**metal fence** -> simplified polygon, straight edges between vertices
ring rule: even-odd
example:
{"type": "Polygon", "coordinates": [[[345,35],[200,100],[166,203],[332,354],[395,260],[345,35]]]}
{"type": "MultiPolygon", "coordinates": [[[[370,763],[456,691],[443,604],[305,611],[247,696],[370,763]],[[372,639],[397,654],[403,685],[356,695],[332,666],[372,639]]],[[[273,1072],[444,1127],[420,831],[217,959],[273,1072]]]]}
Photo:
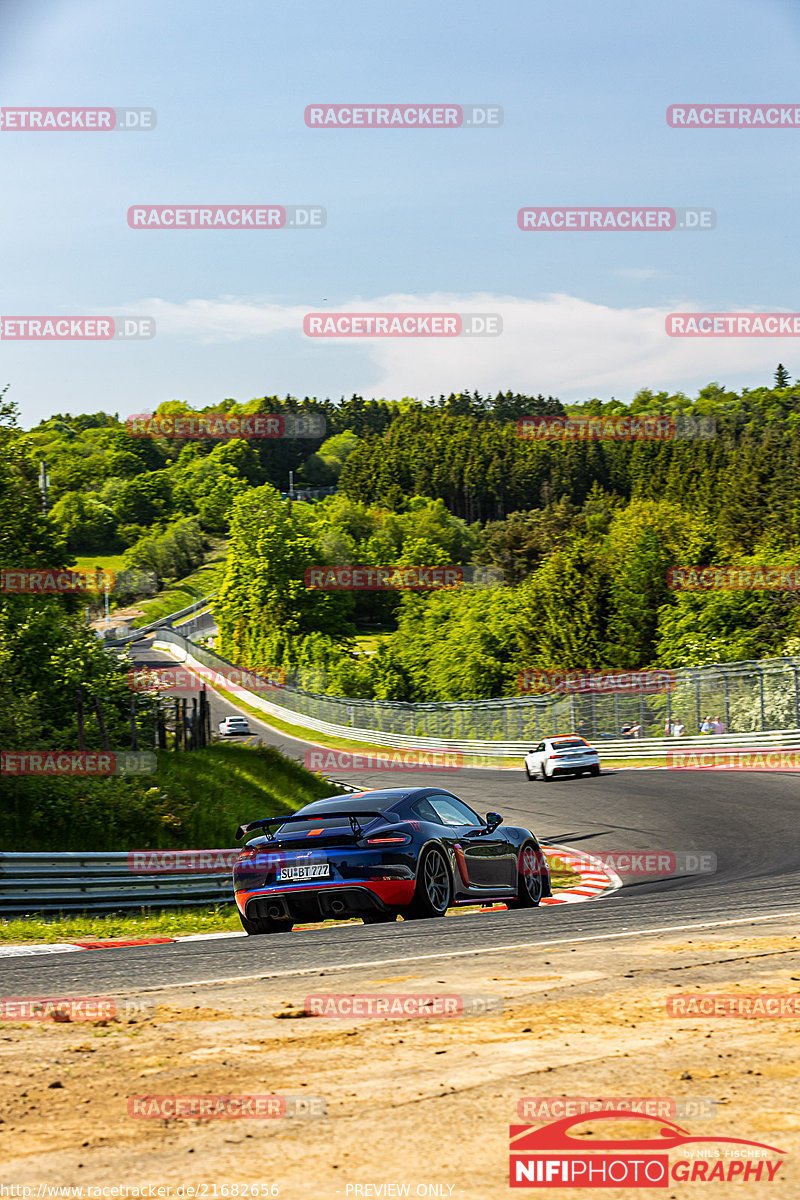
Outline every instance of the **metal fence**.
{"type": "MultiPolygon", "coordinates": [[[[0,853],[0,917],[29,913],[86,912],[103,912],[152,907],[179,907],[233,901],[231,870],[180,872],[174,870],[144,871],[133,869],[127,852],[53,853],[0,853]]],[[[153,855],[163,855],[169,852],[153,851],[153,855]]]]}
{"type": "MultiPolygon", "coordinates": [[[[435,740],[451,744],[458,742],[527,742],[580,729],[591,741],[617,740],[624,725],[639,726],[640,738],[664,737],[667,727],[679,721],[690,735],[698,735],[705,716],[717,718],[729,734],[749,734],[775,730],[800,729],[800,657],[730,663],[674,672],[674,682],[659,693],[646,691],[606,694],[545,695],[448,703],[417,704],[326,696],[287,685],[266,690],[273,705],[305,719],[297,724],[325,723],[339,728],[435,740]]],[[[159,641],[179,648],[198,662],[221,674],[240,669],[219,655],[184,638],[172,629],[161,629],[159,641]]]]}

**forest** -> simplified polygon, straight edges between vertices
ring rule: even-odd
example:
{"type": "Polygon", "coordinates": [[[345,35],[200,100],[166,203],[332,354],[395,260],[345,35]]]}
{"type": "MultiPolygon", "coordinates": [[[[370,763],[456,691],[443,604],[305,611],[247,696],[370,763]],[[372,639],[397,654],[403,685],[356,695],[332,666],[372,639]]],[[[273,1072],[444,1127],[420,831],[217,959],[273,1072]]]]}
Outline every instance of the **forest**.
{"type": "MultiPolygon", "coordinates": [[[[216,605],[220,653],[250,670],[284,670],[298,686],[337,695],[420,701],[473,699],[516,694],[518,674],[527,669],[622,669],[682,666],[795,654],[800,644],[800,610],[793,590],[675,591],[667,578],[673,568],[718,565],[796,566],[800,560],[800,391],[780,365],[770,386],[734,393],[712,382],[693,397],[643,389],[631,399],[563,406],[554,396],[460,392],[428,401],[261,397],[241,404],[231,399],[201,410],[172,400],[158,407],[156,415],[318,413],[325,417],[324,437],[230,440],[135,437],[116,414],[57,415],[28,431],[20,430],[7,401],[3,433],[4,469],[24,478],[31,510],[38,508],[35,481],[42,460],[49,474],[49,515],[35,514],[36,562],[66,566],[77,555],[122,554],[125,565],[154,572],[159,583],[183,576],[203,561],[210,537],[227,542],[225,575],[216,605]],[[306,587],[307,570],[321,566],[435,567],[446,563],[466,567],[463,584],[430,590],[328,591],[306,587]],[[525,439],[518,424],[524,417],[606,418],[657,414],[685,433],[653,439],[525,439]],[[316,488],[314,500],[287,496],[290,470],[301,496],[316,488]]],[[[21,546],[5,545],[3,565],[19,565],[21,546]]]]}

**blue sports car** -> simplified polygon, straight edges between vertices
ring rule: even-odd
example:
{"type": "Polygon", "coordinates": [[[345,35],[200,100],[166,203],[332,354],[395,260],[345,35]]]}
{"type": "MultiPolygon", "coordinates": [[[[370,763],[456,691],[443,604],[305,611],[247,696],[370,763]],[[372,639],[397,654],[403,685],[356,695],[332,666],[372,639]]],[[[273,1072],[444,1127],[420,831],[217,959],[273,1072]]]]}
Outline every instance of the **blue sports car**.
{"type": "Polygon", "coordinates": [[[401,914],[405,919],[443,917],[450,906],[505,902],[510,908],[533,907],[552,894],[548,863],[533,832],[525,828],[502,825],[502,815],[489,812],[484,820],[457,796],[434,787],[379,790],[318,800],[290,815],[259,820],[238,827],[237,838],[259,831],[241,850],[233,870],[235,896],[242,924],[248,935],[292,930],[294,923],[360,917],[366,924],[393,921],[401,914]]]}

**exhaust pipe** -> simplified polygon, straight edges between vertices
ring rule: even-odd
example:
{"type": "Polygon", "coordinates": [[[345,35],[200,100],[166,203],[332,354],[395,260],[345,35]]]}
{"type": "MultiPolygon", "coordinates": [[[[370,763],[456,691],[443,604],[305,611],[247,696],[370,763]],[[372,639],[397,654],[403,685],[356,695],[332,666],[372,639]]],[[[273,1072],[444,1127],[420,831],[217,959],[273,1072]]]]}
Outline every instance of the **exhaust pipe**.
{"type": "Polygon", "coordinates": [[[345,905],[342,901],[338,899],[331,900],[331,911],[335,914],[339,914],[345,911],[345,905]]]}
{"type": "Polygon", "coordinates": [[[284,919],[285,914],[281,906],[272,903],[267,910],[267,915],[269,919],[276,920],[284,919]]]}

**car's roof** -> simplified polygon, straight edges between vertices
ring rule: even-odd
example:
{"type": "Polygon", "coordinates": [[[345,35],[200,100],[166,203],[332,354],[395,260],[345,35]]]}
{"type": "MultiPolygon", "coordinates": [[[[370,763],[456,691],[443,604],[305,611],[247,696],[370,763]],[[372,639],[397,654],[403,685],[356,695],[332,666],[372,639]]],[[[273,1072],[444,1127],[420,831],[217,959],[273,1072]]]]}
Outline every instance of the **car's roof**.
{"type": "Polygon", "coordinates": [[[349,810],[370,810],[385,811],[400,802],[426,795],[433,791],[445,791],[445,789],[426,787],[420,788],[407,788],[385,789],[355,793],[345,796],[335,796],[314,801],[298,810],[297,815],[325,810],[334,812],[341,811],[345,813],[349,810]]]}

